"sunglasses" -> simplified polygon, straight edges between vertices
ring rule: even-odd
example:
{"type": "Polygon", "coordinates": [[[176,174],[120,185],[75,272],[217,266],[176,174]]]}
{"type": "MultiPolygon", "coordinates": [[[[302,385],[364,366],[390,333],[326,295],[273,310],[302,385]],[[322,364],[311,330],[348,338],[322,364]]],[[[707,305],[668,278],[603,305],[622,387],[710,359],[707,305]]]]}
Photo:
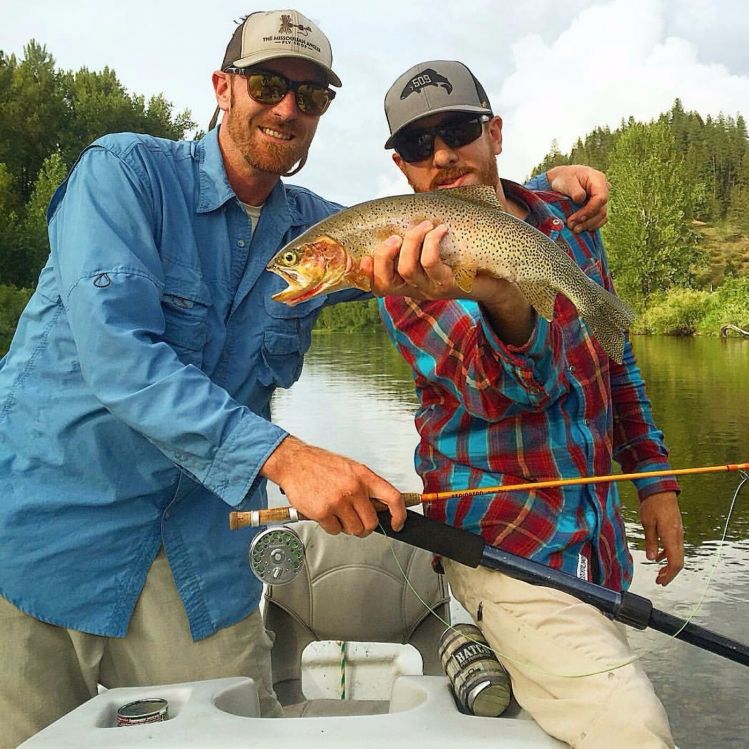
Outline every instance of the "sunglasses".
{"type": "Polygon", "coordinates": [[[244,68],[227,67],[224,71],[242,76],[246,79],[248,93],[251,98],[257,102],[266,105],[275,105],[282,101],[290,90],[294,92],[297,107],[303,114],[318,116],[323,114],[327,109],[331,101],[335,98],[336,92],[319,83],[312,81],[292,81],[279,73],[260,70],[249,71],[244,68]]]}
{"type": "Polygon", "coordinates": [[[438,135],[449,148],[457,148],[467,145],[480,137],[483,130],[483,124],[490,119],[486,114],[465,119],[454,120],[432,127],[406,130],[398,134],[393,142],[393,147],[403,160],[409,163],[419,162],[432,156],[434,152],[434,142],[438,135]]]}

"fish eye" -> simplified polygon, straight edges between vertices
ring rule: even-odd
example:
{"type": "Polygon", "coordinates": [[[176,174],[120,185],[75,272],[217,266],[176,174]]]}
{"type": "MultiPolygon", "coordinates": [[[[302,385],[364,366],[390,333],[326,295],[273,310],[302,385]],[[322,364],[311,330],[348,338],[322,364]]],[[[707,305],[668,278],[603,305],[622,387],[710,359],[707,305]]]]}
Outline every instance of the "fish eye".
{"type": "Polygon", "coordinates": [[[281,262],[286,266],[291,266],[295,265],[298,261],[298,255],[296,251],[289,250],[283,254],[281,258],[281,262]]]}

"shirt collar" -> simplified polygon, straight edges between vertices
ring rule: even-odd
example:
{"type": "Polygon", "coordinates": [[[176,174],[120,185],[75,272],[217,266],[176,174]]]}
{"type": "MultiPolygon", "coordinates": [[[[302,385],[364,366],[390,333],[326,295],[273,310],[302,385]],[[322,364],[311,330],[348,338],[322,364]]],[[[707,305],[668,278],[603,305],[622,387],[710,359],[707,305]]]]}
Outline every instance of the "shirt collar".
{"type": "MultiPolygon", "coordinates": [[[[225,170],[223,160],[218,141],[218,127],[208,132],[201,140],[195,142],[193,151],[199,165],[199,188],[197,213],[206,213],[217,209],[231,199],[238,199],[228,180],[225,170]]],[[[290,225],[304,224],[304,220],[297,206],[292,194],[288,193],[282,181],[279,180],[264,203],[264,208],[270,208],[267,212],[277,216],[280,223],[290,225]]]]}
{"type": "Polygon", "coordinates": [[[193,145],[193,153],[198,162],[199,183],[198,188],[198,199],[196,209],[198,213],[205,213],[215,210],[232,198],[237,198],[227,178],[218,141],[218,134],[219,128],[214,128],[193,145]]]}

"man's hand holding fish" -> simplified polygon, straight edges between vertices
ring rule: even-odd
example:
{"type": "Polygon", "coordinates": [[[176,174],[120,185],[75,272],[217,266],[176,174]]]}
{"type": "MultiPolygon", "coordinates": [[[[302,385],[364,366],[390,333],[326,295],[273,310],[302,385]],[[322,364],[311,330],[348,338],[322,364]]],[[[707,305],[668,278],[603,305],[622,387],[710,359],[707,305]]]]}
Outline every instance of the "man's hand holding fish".
{"type": "Polygon", "coordinates": [[[517,286],[506,279],[483,273],[476,274],[470,292],[461,288],[450,265],[443,262],[440,252],[443,239],[448,235],[449,229],[444,223],[435,226],[428,220],[406,231],[402,237],[394,235],[381,244],[372,255],[363,257],[359,270],[370,278],[372,291],[378,296],[405,296],[417,299],[471,299],[479,302],[497,334],[502,340],[515,345],[523,345],[532,333],[535,314],[532,307],[517,286]]]}

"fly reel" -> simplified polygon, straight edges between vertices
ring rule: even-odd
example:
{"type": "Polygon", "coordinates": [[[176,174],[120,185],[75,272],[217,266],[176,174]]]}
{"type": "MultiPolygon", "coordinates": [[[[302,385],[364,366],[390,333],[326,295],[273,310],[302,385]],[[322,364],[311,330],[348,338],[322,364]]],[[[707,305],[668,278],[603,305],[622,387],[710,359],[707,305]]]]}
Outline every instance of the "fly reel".
{"type": "Polygon", "coordinates": [[[290,528],[285,526],[267,527],[253,538],[249,548],[249,566],[255,576],[264,583],[274,585],[285,584],[293,581],[305,565],[304,552],[304,546],[298,534],[290,528]]]}

